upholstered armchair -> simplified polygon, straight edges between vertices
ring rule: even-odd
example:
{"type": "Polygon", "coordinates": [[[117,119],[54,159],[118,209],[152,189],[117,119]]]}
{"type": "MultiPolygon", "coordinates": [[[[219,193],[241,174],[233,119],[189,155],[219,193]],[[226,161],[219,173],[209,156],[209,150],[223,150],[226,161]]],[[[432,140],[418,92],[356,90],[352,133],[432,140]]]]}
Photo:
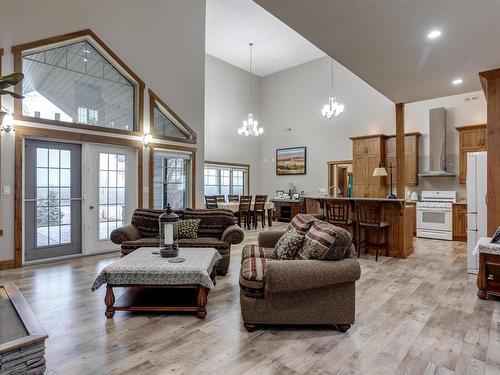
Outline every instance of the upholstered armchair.
{"type": "Polygon", "coordinates": [[[355,283],[360,277],[360,266],[356,258],[356,252],[352,244],[347,258],[336,261],[314,260],[277,260],[274,251],[274,246],[285,231],[268,231],[259,233],[257,245],[248,245],[244,247],[242,257],[242,266],[240,276],[240,295],[241,313],[246,329],[251,332],[259,325],[292,324],[314,324],[329,325],[343,332],[347,331],[354,322],[355,314],[355,283]],[[251,269],[254,277],[247,277],[245,270],[251,269]]]}
{"type": "MultiPolygon", "coordinates": [[[[244,237],[244,232],[235,222],[234,214],[230,211],[221,209],[187,209],[184,211],[175,211],[183,219],[200,219],[200,223],[198,229],[198,237],[193,239],[188,239],[182,238],[178,240],[181,247],[199,247],[214,248],[218,250],[222,257],[216,266],[217,275],[225,275],[228,271],[230,260],[230,249],[232,244],[238,244],[242,242],[244,237]]],[[[121,245],[122,256],[126,255],[138,248],[143,247],[154,247],[158,246],[158,217],[165,211],[150,209],[136,209],[133,215],[131,224],[125,225],[114,230],[110,236],[111,241],[121,245]]]]}

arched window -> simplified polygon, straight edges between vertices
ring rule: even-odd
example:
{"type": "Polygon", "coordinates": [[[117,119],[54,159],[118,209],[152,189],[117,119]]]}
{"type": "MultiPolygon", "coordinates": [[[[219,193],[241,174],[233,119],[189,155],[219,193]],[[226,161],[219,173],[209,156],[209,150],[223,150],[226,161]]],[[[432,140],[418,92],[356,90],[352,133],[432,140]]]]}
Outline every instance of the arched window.
{"type": "Polygon", "coordinates": [[[19,90],[26,97],[19,104],[15,112],[24,120],[60,125],[69,125],[80,127],[91,127],[97,130],[132,132],[141,130],[142,109],[144,84],[99,38],[88,29],[80,32],[14,47],[13,52],[18,55],[15,60],[21,67],[25,77],[19,90]]]}

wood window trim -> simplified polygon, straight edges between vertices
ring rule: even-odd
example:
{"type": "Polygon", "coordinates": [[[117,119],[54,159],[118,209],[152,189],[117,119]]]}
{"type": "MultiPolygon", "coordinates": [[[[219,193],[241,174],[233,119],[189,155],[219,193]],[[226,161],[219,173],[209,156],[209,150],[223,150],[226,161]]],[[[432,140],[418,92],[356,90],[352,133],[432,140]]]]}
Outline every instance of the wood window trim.
{"type": "Polygon", "coordinates": [[[173,111],[171,107],[166,104],[154,91],[149,88],[148,90],[149,98],[149,109],[150,131],[154,138],[164,140],[184,143],[195,144],[197,143],[197,135],[195,131],[189,126],[173,111]],[[161,135],[155,134],[154,123],[154,108],[157,107],[161,112],[161,106],[173,116],[176,121],[178,121],[191,138],[187,139],[175,137],[161,135]]]}
{"type": "MultiPolygon", "coordinates": [[[[2,48],[0,48],[0,76],[2,76],[3,75],[2,64],[3,57],[4,53],[4,49],[2,48]]],[[[2,102],[1,96],[0,97],[0,106],[2,102]]]]}
{"type": "MultiPolygon", "coordinates": [[[[90,38],[102,48],[126,73],[130,75],[135,82],[136,89],[135,94],[137,97],[137,130],[127,130],[115,129],[92,125],[82,124],[75,122],[67,122],[48,119],[44,119],[22,115],[22,104],[20,100],[14,101],[14,118],[18,120],[59,126],[76,129],[83,129],[92,130],[110,133],[121,134],[136,136],[142,136],[144,127],[144,100],[145,84],[133,70],[115,53],[90,29],[85,29],[79,31],[47,38],[32,42],[12,46],[12,51],[14,58],[14,72],[22,72],[22,57],[24,51],[64,42],[80,38],[90,38]]],[[[22,81],[15,86],[15,92],[22,95],[22,81]]]]}
{"type": "Polygon", "coordinates": [[[247,177],[245,185],[246,195],[250,195],[250,164],[238,163],[227,162],[213,161],[205,160],[204,164],[204,168],[207,165],[212,165],[216,167],[234,167],[239,168],[237,167],[243,168],[247,170],[247,177]]]}
{"type": "Polygon", "coordinates": [[[23,160],[23,142],[26,137],[48,138],[55,139],[115,145],[130,147],[135,147],[137,151],[138,170],[137,171],[138,189],[137,193],[138,207],[143,208],[143,145],[141,141],[100,135],[73,132],[61,130],[56,130],[17,125],[15,129],[15,157],[14,190],[15,210],[14,221],[14,268],[18,268],[22,266],[23,231],[23,218],[22,214],[23,210],[23,170],[22,166],[23,160]]]}
{"type": "Polygon", "coordinates": [[[156,143],[152,143],[148,146],[149,150],[148,173],[148,186],[149,204],[149,208],[154,208],[154,157],[153,155],[155,150],[170,151],[179,151],[191,153],[191,204],[192,208],[196,207],[196,157],[197,151],[195,148],[166,144],[156,143]]]}

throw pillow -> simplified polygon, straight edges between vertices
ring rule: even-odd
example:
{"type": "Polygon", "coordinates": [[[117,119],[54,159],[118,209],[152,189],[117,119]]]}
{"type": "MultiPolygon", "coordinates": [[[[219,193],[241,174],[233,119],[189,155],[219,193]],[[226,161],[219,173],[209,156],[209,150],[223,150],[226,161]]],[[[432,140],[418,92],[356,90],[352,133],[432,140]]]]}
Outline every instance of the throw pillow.
{"type": "Polygon", "coordinates": [[[304,236],[298,233],[296,230],[293,229],[286,232],[282,235],[278,241],[275,246],[275,255],[278,260],[289,260],[294,259],[297,253],[301,248],[303,244],[304,240],[304,236]]]}
{"type": "Polygon", "coordinates": [[[304,243],[301,250],[297,254],[295,259],[307,259],[330,260],[340,260],[345,258],[350,253],[350,246],[352,241],[349,232],[341,228],[322,221],[315,221],[305,236],[304,243]]]}
{"type": "Polygon", "coordinates": [[[189,219],[185,220],[182,220],[177,223],[177,231],[174,228],[174,237],[176,232],[177,234],[176,238],[181,239],[196,239],[198,236],[198,230],[199,224],[201,220],[199,219],[189,219]]]}
{"type": "Polygon", "coordinates": [[[293,218],[288,227],[287,230],[294,229],[300,234],[304,236],[316,220],[318,219],[314,217],[314,216],[306,214],[298,214],[293,218]]]}

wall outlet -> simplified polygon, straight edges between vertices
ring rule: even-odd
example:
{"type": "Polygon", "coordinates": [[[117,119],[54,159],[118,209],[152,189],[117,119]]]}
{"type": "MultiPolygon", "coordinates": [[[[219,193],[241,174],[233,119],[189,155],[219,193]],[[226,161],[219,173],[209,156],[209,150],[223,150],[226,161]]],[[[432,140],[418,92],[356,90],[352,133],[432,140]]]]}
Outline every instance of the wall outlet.
{"type": "Polygon", "coordinates": [[[4,185],[3,188],[3,194],[5,195],[9,195],[11,194],[11,190],[9,185],[4,185]]]}

